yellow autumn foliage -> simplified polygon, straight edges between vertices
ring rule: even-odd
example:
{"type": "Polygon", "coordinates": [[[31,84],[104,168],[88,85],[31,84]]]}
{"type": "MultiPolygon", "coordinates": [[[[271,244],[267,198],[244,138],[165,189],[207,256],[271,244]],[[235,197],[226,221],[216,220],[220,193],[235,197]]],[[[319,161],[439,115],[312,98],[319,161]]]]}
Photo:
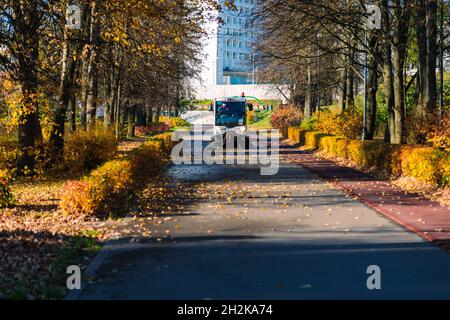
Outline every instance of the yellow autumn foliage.
{"type": "Polygon", "coordinates": [[[331,156],[349,160],[361,167],[373,169],[395,177],[402,175],[412,177],[423,182],[443,187],[450,187],[450,153],[433,147],[413,146],[403,146],[390,144],[379,140],[369,141],[365,141],[349,139],[341,136],[334,136],[327,133],[300,130],[295,127],[288,128],[289,139],[298,143],[311,149],[323,151],[331,156]]]}

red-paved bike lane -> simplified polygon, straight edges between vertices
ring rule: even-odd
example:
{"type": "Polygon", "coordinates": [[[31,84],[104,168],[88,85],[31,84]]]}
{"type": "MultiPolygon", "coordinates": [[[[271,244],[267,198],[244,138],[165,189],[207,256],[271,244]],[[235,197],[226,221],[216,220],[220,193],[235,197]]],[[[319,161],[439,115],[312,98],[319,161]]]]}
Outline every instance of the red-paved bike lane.
{"type": "Polygon", "coordinates": [[[375,178],[355,169],[342,166],[334,162],[316,157],[312,152],[296,149],[290,146],[282,145],[280,152],[287,161],[303,167],[342,190],[350,196],[355,198],[389,218],[426,239],[438,245],[444,249],[450,252],[450,209],[442,206],[437,202],[415,193],[406,192],[387,181],[375,178]]]}

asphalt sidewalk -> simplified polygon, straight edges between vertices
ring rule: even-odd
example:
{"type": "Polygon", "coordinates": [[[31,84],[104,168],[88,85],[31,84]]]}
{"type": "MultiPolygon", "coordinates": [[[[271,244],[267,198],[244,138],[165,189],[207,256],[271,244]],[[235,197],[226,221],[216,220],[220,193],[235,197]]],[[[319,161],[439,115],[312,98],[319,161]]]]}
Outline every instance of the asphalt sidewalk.
{"type": "Polygon", "coordinates": [[[424,238],[438,245],[444,249],[450,252],[450,209],[442,206],[437,202],[416,193],[407,192],[386,181],[375,178],[355,169],[342,166],[332,161],[319,158],[311,151],[301,150],[293,146],[283,145],[281,152],[289,162],[300,165],[314,174],[342,190],[350,196],[357,199],[394,221],[424,238]]]}

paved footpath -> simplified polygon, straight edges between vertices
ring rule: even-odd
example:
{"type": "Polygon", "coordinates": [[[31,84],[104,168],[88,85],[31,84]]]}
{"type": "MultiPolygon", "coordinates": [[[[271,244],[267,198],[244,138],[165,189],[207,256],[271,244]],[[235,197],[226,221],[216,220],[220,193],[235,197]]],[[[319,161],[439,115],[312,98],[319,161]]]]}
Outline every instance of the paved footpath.
{"type": "Polygon", "coordinates": [[[434,242],[445,250],[450,250],[450,208],[442,206],[437,202],[433,201],[415,193],[406,192],[386,181],[375,178],[352,168],[345,167],[331,161],[315,157],[312,152],[299,150],[294,147],[285,147],[285,157],[290,161],[298,164],[341,189],[348,194],[352,196],[405,227],[418,234],[429,241],[434,242]]]}
{"type": "MultiPolygon", "coordinates": [[[[190,165],[172,166],[167,173],[176,187],[186,189],[186,214],[170,214],[170,207],[164,210],[171,219],[141,221],[154,231],[149,237],[139,234],[109,242],[92,263],[86,275],[92,281],[83,283],[82,291],[69,294],[68,299],[450,299],[450,254],[367,205],[350,197],[344,192],[305,168],[321,173],[313,162],[300,166],[283,161],[277,176],[260,176],[260,168],[246,165],[190,165]],[[368,276],[367,267],[371,265],[378,265],[381,269],[381,290],[368,290],[366,283],[368,276]],[[161,241],[160,236],[169,232],[171,237],[161,241]],[[198,196],[207,193],[208,197],[198,196]]],[[[392,214],[409,215],[412,206],[405,202],[400,204],[397,198],[391,198],[383,204],[396,207],[392,214]]],[[[354,172],[346,171],[349,175],[346,182],[362,183],[354,172]]],[[[370,186],[358,188],[366,190],[375,189],[377,184],[365,180],[370,186]]],[[[282,153],[298,153],[294,148],[282,153]]],[[[127,222],[130,230],[135,222],[127,222]]]]}

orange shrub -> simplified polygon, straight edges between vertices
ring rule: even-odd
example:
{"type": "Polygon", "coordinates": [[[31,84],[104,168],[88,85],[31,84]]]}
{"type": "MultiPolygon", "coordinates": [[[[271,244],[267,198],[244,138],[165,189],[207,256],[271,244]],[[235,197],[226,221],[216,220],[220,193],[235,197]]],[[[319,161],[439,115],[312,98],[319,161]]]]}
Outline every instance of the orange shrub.
{"type": "Polygon", "coordinates": [[[427,138],[428,142],[432,144],[434,148],[442,150],[450,153],[450,118],[447,116],[442,118],[439,126],[436,126],[428,133],[427,138]]]}
{"type": "Polygon", "coordinates": [[[163,143],[162,148],[163,151],[167,153],[169,153],[173,146],[174,146],[174,142],[172,140],[172,134],[171,132],[167,132],[155,136],[150,139],[149,141],[160,141],[163,143]]]}
{"type": "Polygon", "coordinates": [[[288,127],[287,132],[287,138],[293,142],[299,143],[300,137],[300,128],[298,127],[288,127]]]}
{"type": "Polygon", "coordinates": [[[163,148],[163,143],[160,141],[148,141],[140,147],[133,152],[130,156],[132,160],[133,166],[133,175],[137,183],[142,183],[149,177],[156,175],[160,172],[162,167],[166,164],[168,158],[166,153],[163,148]]]}
{"type": "Polygon", "coordinates": [[[131,161],[127,160],[114,160],[104,164],[104,165],[93,171],[91,175],[82,181],[71,181],[64,186],[60,206],[63,212],[67,214],[78,214],[104,216],[116,216],[126,207],[133,185],[131,161]]]}
{"type": "Polygon", "coordinates": [[[339,117],[340,115],[337,111],[333,111],[327,109],[320,112],[321,113],[317,112],[314,114],[314,129],[319,132],[322,132],[332,134],[337,134],[338,129],[340,125],[340,121],[339,117]]]}
{"type": "Polygon", "coordinates": [[[273,128],[278,129],[287,128],[291,126],[296,126],[300,125],[303,116],[301,111],[298,107],[291,105],[287,105],[285,106],[281,106],[274,111],[271,116],[270,122],[273,128]]]}
{"type": "Polygon", "coordinates": [[[358,138],[362,133],[362,116],[361,112],[354,108],[348,108],[343,113],[333,110],[326,110],[319,112],[321,113],[316,112],[314,116],[314,127],[317,131],[334,135],[341,136],[352,139],[358,138]]]}
{"type": "Polygon", "coordinates": [[[81,130],[68,135],[65,142],[64,153],[65,166],[72,172],[76,174],[81,173],[87,170],[91,170],[114,157],[117,151],[118,143],[113,133],[101,127],[97,127],[88,131],[81,130]]]}
{"type": "Polygon", "coordinates": [[[60,207],[63,213],[68,214],[87,215],[91,214],[93,210],[89,196],[89,182],[85,180],[81,181],[75,180],[73,181],[69,181],[64,184],[62,191],[60,203],[60,207]]]}
{"type": "Polygon", "coordinates": [[[87,178],[89,185],[89,190],[90,202],[92,213],[94,213],[106,216],[118,216],[126,207],[127,202],[130,200],[130,195],[133,189],[132,163],[128,160],[114,160],[106,163],[98,169],[94,170],[89,178],[87,178]]]}

